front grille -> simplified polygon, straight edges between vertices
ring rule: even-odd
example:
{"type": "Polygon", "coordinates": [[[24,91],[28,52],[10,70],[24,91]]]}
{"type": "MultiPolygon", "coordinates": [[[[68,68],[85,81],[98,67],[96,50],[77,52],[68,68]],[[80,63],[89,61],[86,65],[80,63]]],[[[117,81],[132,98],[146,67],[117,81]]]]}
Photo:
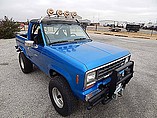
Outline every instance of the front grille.
{"type": "Polygon", "coordinates": [[[122,66],[122,64],[123,66],[125,62],[125,58],[124,58],[120,60],[110,64],[107,64],[107,66],[103,65],[105,66],[97,70],[97,79],[99,80],[107,77],[111,75],[113,71],[114,70],[122,66]]]}

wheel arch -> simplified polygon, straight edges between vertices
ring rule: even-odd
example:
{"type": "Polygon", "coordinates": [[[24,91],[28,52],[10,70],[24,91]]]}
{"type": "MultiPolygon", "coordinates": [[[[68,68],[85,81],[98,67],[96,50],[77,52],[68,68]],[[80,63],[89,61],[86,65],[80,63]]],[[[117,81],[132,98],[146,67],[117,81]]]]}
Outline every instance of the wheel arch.
{"type": "MultiPolygon", "coordinates": [[[[72,83],[72,78],[69,73],[62,69],[56,66],[53,66],[52,68],[52,65],[50,69],[49,67],[49,76],[51,77],[55,77],[53,76],[59,75],[63,77],[69,86],[72,91],[74,90],[71,88],[74,88],[70,85],[74,85],[72,83]]],[[[74,92],[73,91],[73,93],[74,93],[74,92]]]]}

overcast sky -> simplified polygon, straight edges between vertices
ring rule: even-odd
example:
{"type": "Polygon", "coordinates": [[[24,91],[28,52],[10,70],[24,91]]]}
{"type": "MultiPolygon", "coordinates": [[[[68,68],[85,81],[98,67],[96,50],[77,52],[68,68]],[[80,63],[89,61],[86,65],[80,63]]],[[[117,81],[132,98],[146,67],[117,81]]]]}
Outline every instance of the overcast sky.
{"type": "Polygon", "coordinates": [[[36,18],[40,18],[41,16],[45,16],[47,8],[52,8],[55,10],[59,9],[63,10],[76,11],[78,15],[82,16],[84,19],[86,18],[92,21],[96,22],[100,20],[115,20],[120,21],[141,22],[156,22],[157,20],[157,0],[0,0],[0,19],[2,19],[5,15],[9,17],[13,17],[14,20],[22,21],[26,21],[28,19],[36,18]]]}

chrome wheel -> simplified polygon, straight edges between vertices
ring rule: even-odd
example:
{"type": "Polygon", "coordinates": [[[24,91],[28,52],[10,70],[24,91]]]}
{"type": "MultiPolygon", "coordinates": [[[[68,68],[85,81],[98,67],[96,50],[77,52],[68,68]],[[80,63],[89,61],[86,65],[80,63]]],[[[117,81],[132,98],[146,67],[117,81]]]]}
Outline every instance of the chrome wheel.
{"type": "Polygon", "coordinates": [[[21,68],[24,69],[24,63],[22,57],[20,58],[21,68]]]}
{"type": "Polygon", "coordinates": [[[59,90],[55,87],[52,89],[52,94],[54,101],[59,108],[63,108],[64,102],[63,103],[63,98],[59,90]]]}

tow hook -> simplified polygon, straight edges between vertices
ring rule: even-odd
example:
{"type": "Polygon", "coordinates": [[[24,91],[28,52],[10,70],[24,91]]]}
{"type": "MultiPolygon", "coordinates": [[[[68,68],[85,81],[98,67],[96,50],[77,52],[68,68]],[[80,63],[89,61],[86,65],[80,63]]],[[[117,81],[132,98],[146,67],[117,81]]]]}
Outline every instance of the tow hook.
{"type": "Polygon", "coordinates": [[[112,99],[118,100],[117,99],[117,98],[123,96],[123,94],[124,88],[123,88],[121,83],[118,85],[117,85],[116,89],[113,95],[112,94],[112,99]]]}

